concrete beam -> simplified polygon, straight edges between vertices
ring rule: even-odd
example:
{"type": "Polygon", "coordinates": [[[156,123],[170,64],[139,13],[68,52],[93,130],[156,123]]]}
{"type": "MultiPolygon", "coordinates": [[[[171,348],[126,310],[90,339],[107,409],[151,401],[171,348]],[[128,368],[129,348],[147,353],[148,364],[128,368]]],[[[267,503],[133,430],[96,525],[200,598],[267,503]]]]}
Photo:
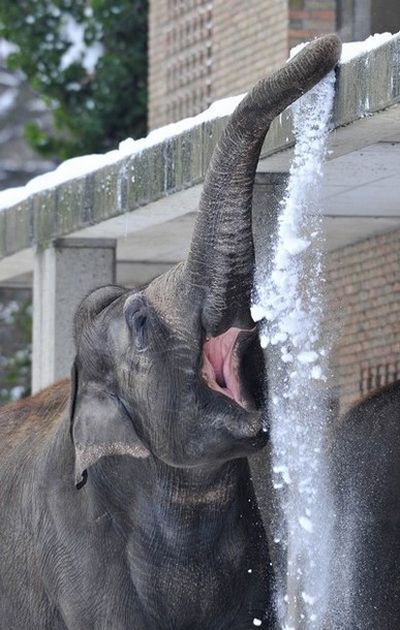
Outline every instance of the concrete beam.
{"type": "Polygon", "coordinates": [[[69,376],[74,356],[73,329],[73,318],[77,307],[82,299],[94,288],[115,282],[115,241],[110,239],[93,240],[75,239],[61,239],[54,242],[47,248],[35,254],[33,292],[33,328],[32,391],[36,392],[57,380],[64,377],[69,376]]]}

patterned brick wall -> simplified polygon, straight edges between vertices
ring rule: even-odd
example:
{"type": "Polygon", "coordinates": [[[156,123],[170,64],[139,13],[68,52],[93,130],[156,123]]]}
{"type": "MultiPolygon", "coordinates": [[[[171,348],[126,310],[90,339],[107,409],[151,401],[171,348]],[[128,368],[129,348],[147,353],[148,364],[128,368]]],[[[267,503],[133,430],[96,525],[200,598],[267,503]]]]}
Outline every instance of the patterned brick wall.
{"type": "Polygon", "coordinates": [[[149,74],[148,79],[149,99],[148,124],[150,129],[166,124],[168,121],[166,115],[166,104],[168,96],[167,87],[166,56],[166,46],[167,30],[169,26],[168,17],[168,5],[167,0],[150,0],[149,19],[149,74]]]}
{"type": "MultiPolygon", "coordinates": [[[[345,411],[350,404],[366,393],[400,377],[400,230],[377,236],[333,252],[329,259],[329,275],[330,301],[328,311],[339,316],[340,326],[340,334],[336,347],[333,364],[340,400],[340,412],[345,411]]],[[[335,316],[329,324],[334,326],[335,316]]]]}
{"type": "Polygon", "coordinates": [[[213,3],[209,0],[200,0],[183,3],[176,0],[169,0],[168,4],[169,26],[167,30],[166,46],[167,92],[173,97],[166,102],[166,112],[167,120],[175,121],[193,113],[201,111],[211,104],[211,87],[213,44],[213,3]]]}
{"type": "Polygon", "coordinates": [[[149,53],[150,57],[149,84],[149,125],[150,129],[199,113],[208,107],[212,101],[213,35],[213,0],[154,0],[150,4],[149,33],[149,53]]]}
{"type": "Polygon", "coordinates": [[[261,77],[277,68],[284,62],[291,47],[302,41],[311,39],[317,35],[336,30],[336,0],[228,0],[151,0],[150,5],[149,36],[150,69],[149,74],[149,125],[151,129],[201,112],[214,100],[246,91],[261,77]]]}
{"type": "Polygon", "coordinates": [[[229,0],[153,0],[150,4],[149,37],[150,68],[149,73],[149,128],[154,128],[199,113],[216,99],[246,91],[261,77],[283,63],[287,56],[288,11],[287,0],[229,0]]]}

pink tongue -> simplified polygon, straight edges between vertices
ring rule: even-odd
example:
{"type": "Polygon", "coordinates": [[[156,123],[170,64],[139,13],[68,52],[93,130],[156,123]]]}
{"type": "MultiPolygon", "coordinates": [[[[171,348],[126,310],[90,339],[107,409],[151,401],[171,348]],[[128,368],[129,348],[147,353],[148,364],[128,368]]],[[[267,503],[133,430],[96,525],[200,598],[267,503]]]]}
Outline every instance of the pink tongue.
{"type": "Polygon", "coordinates": [[[220,392],[236,401],[239,404],[243,406],[243,403],[240,392],[240,386],[237,374],[237,361],[234,356],[234,346],[241,329],[232,327],[225,333],[217,337],[212,338],[205,342],[203,349],[203,375],[209,387],[214,390],[220,392]]]}

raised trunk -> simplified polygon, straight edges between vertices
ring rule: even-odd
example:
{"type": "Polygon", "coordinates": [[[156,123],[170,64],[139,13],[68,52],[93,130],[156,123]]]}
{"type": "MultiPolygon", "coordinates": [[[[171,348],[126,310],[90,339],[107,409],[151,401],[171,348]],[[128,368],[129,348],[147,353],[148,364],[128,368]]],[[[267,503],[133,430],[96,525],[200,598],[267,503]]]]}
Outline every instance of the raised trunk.
{"type": "Polygon", "coordinates": [[[294,101],[320,81],[336,64],[340,56],[341,42],[334,34],[317,39],[307,46],[283,68],[257,84],[241,102],[232,115],[214,152],[205,181],[191,247],[186,266],[186,272],[191,286],[199,288],[204,294],[202,324],[208,336],[216,336],[234,325],[252,326],[249,308],[254,266],[254,250],[251,227],[252,195],[256,167],[265,136],[273,119],[294,101]]]}

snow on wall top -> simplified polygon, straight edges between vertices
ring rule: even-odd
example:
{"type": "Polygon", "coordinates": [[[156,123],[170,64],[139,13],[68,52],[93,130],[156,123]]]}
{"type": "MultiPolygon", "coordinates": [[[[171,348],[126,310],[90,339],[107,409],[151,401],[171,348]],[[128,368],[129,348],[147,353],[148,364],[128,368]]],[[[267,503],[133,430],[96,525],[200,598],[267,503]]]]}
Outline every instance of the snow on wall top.
{"type": "Polygon", "coordinates": [[[61,164],[54,170],[30,180],[24,187],[12,188],[0,192],[0,210],[25,200],[32,194],[46,190],[71,180],[88,174],[108,165],[114,164],[123,158],[139,154],[144,150],[161,143],[166,140],[191,129],[205,122],[230,115],[245,95],[243,94],[234,97],[230,97],[216,101],[206,110],[194,117],[187,118],[154,130],[145,137],[137,140],[128,138],[120,143],[118,149],[102,154],[85,155],[67,160],[61,164]]]}
{"type": "MultiPolygon", "coordinates": [[[[147,137],[136,140],[129,138],[120,143],[118,149],[102,154],[88,155],[75,158],[65,161],[55,170],[30,180],[25,186],[0,191],[0,210],[13,206],[25,200],[32,194],[51,189],[58,185],[86,175],[106,166],[113,164],[127,157],[139,154],[144,150],[159,144],[182,133],[200,125],[205,122],[228,116],[232,113],[244,96],[244,95],[229,97],[215,102],[209,108],[198,115],[164,126],[149,133],[147,137]]],[[[361,42],[344,43],[342,53],[341,64],[346,64],[350,60],[385,44],[396,36],[388,33],[374,35],[361,42]]],[[[297,47],[292,53],[299,51],[297,47]]]]}
{"type": "Polygon", "coordinates": [[[340,64],[346,63],[359,56],[377,48],[383,45],[395,37],[396,34],[388,33],[384,33],[372,35],[363,41],[344,43],[342,49],[340,64]]]}

